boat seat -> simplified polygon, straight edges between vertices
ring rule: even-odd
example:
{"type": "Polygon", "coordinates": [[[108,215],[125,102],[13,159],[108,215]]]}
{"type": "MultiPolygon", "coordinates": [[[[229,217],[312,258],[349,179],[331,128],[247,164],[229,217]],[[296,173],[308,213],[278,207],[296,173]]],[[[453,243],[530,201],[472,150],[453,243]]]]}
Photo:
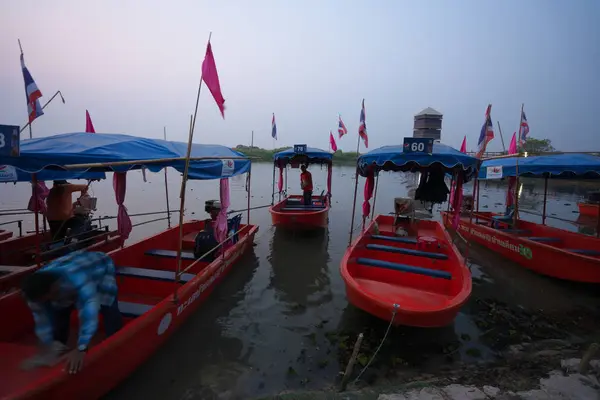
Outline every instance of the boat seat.
{"type": "MultiPolygon", "coordinates": [[[[116,267],[116,274],[120,276],[136,277],[174,282],[176,273],[173,271],[158,270],[142,268],[132,267],[116,267]]],[[[183,273],[180,278],[181,282],[188,282],[193,279],[195,275],[188,273],[183,273]]]]}
{"type": "Polygon", "coordinates": [[[324,207],[284,207],[279,210],[281,211],[318,211],[323,210],[326,208],[324,207]]]}
{"type": "Polygon", "coordinates": [[[522,229],[497,229],[498,231],[515,234],[527,234],[531,233],[531,231],[522,229]]]}
{"type": "Polygon", "coordinates": [[[566,251],[572,252],[578,254],[589,256],[600,256],[600,251],[593,250],[587,249],[566,249],[566,251]]]}
{"type": "Polygon", "coordinates": [[[131,317],[138,317],[150,310],[153,306],[145,304],[136,303],[120,301],[119,300],[118,304],[121,314],[131,317]]]}
{"type": "Polygon", "coordinates": [[[396,253],[428,258],[444,260],[448,259],[448,255],[441,253],[435,253],[417,250],[407,249],[390,246],[375,244],[367,244],[366,248],[370,250],[377,250],[387,252],[396,253]]]}
{"type": "Polygon", "coordinates": [[[438,278],[446,279],[450,280],[452,276],[449,272],[419,267],[396,263],[373,259],[363,258],[357,258],[357,264],[362,265],[376,267],[399,271],[404,272],[412,273],[438,278]]]}
{"type": "Polygon", "coordinates": [[[562,240],[563,239],[552,237],[523,237],[526,239],[531,240],[537,242],[561,242],[562,240]]]}
{"type": "Polygon", "coordinates": [[[409,244],[417,244],[417,238],[413,237],[398,237],[379,235],[371,235],[372,240],[373,239],[380,240],[392,241],[390,242],[409,244]]]}
{"type": "MultiPolygon", "coordinates": [[[[176,258],[177,256],[177,251],[172,250],[156,249],[152,249],[145,252],[146,255],[161,257],[172,258],[176,258]]],[[[181,258],[184,260],[193,260],[197,259],[194,256],[193,252],[189,252],[183,251],[181,253],[181,258]]]]}

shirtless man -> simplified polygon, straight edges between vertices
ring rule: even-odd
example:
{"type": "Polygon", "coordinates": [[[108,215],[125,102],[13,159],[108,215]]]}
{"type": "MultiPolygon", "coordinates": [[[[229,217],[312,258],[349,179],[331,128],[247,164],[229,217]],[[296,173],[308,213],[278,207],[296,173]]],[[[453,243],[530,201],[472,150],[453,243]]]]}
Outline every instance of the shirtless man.
{"type": "Polygon", "coordinates": [[[69,184],[66,180],[58,180],[53,182],[53,186],[50,190],[46,200],[47,206],[47,217],[51,233],[53,240],[58,240],[63,239],[66,235],[67,229],[73,228],[77,221],[74,218],[72,196],[72,192],[80,192],[84,195],[87,191],[88,185],[69,184]]]}

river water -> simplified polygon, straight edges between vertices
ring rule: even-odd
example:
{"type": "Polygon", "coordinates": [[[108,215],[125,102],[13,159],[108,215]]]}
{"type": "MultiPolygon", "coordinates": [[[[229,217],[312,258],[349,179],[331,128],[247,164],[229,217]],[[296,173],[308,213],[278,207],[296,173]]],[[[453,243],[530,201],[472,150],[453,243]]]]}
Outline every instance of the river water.
{"type": "MultiPolygon", "coordinates": [[[[145,398],[149,399],[244,398],[298,388],[318,388],[335,382],[344,366],[339,365],[336,346],[331,344],[331,335],[341,330],[361,331],[365,329],[381,337],[387,326],[347,304],[338,266],[348,244],[354,187],[354,167],[335,165],[333,173],[333,195],[329,229],[325,232],[305,234],[276,230],[272,227],[268,207],[251,211],[250,222],[260,226],[253,251],[242,260],[189,321],[131,377],[107,396],[112,399],[145,398]]],[[[459,316],[453,326],[438,330],[404,329],[400,345],[401,358],[412,362],[424,355],[428,362],[438,362],[435,354],[445,343],[468,337],[470,345],[458,347],[454,355],[466,361],[474,359],[472,348],[477,349],[478,357],[493,357],[493,353],[477,340],[479,330],[470,320],[468,307],[459,316]]],[[[594,234],[594,221],[578,219],[577,202],[589,187],[575,184],[554,186],[550,184],[546,213],[571,222],[549,219],[547,223],[564,229],[594,234]]],[[[166,210],[164,175],[148,173],[145,183],[139,170],[128,173],[128,188],[125,202],[130,214],[166,210]]],[[[379,180],[375,213],[387,213],[393,210],[393,198],[405,195],[412,178],[403,174],[382,173],[379,180]]],[[[218,198],[218,181],[189,181],[186,202],[186,218],[206,218],[203,201],[218,198]]],[[[251,205],[255,207],[271,204],[273,165],[256,162],[253,166],[251,205]]],[[[29,184],[0,185],[0,210],[23,209],[31,193],[29,184]]],[[[111,179],[91,185],[91,194],[98,198],[98,210],[94,216],[115,216],[117,211],[111,179]]],[[[543,181],[528,180],[522,185],[520,209],[542,213],[543,181]]],[[[505,186],[481,183],[481,210],[502,211],[504,202],[505,186]]],[[[246,177],[231,178],[231,209],[246,209],[246,177]]],[[[500,278],[482,262],[472,265],[475,285],[495,285],[500,278]]],[[[162,220],[135,227],[129,241],[136,241],[165,229],[168,221],[162,220]]],[[[179,207],[180,175],[169,169],[168,189],[171,210],[179,207]]],[[[529,287],[543,285],[552,293],[554,284],[516,267],[529,287]]],[[[325,190],[326,170],[312,165],[315,194],[325,190]]],[[[299,170],[288,170],[288,191],[299,193],[299,170]]],[[[31,215],[0,217],[0,223],[22,218],[25,231],[34,229],[31,215]]],[[[361,211],[363,181],[360,177],[356,213],[361,211]]],[[[134,224],[161,217],[155,216],[132,217],[134,224]]],[[[522,218],[540,222],[540,216],[523,213],[522,218]]],[[[116,219],[105,221],[114,228],[116,219]]],[[[173,214],[172,225],[177,224],[177,214],[173,214]]],[[[16,229],[14,225],[4,225],[4,229],[16,229]]],[[[358,214],[353,225],[360,227],[358,214]]],[[[483,258],[494,257],[489,252],[483,258]]],[[[470,183],[464,192],[470,192],[470,183]]]]}

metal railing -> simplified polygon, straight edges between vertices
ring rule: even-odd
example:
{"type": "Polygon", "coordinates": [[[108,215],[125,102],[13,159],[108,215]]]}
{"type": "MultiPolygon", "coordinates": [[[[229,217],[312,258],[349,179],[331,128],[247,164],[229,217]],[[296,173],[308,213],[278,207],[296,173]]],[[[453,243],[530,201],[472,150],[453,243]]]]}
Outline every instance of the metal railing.
{"type": "Polygon", "coordinates": [[[0,226],[16,223],[18,226],[19,233],[19,237],[23,236],[23,230],[22,232],[23,227],[22,224],[23,220],[11,220],[13,221],[9,221],[0,223],[0,226]]]}

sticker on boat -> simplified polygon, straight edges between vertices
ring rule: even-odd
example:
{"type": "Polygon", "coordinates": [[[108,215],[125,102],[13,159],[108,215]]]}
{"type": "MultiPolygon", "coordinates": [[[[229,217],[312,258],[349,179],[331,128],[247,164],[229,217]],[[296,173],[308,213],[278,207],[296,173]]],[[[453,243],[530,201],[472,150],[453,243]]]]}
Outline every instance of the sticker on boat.
{"type": "Polygon", "coordinates": [[[158,335],[162,335],[169,327],[171,323],[172,319],[172,314],[170,313],[166,313],[163,317],[160,322],[157,331],[158,335]]]}
{"type": "Polygon", "coordinates": [[[486,174],[486,178],[489,179],[499,179],[503,177],[503,170],[502,166],[488,166],[487,169],[486,174]]]}
{"type": "Polygon", "coordinates": [[[0,165],[0,182],[9,181],[16,181],[17,179],[17,172],[15,167],[7,165],[0,165]]]}
{"type": "Polygon", "coordinates": [[[234,169],[235,165],[234,160],[228,159],[222,159],[222,171],[221,176],[225,177],[230,176],[234,173],[234,169]]]}

